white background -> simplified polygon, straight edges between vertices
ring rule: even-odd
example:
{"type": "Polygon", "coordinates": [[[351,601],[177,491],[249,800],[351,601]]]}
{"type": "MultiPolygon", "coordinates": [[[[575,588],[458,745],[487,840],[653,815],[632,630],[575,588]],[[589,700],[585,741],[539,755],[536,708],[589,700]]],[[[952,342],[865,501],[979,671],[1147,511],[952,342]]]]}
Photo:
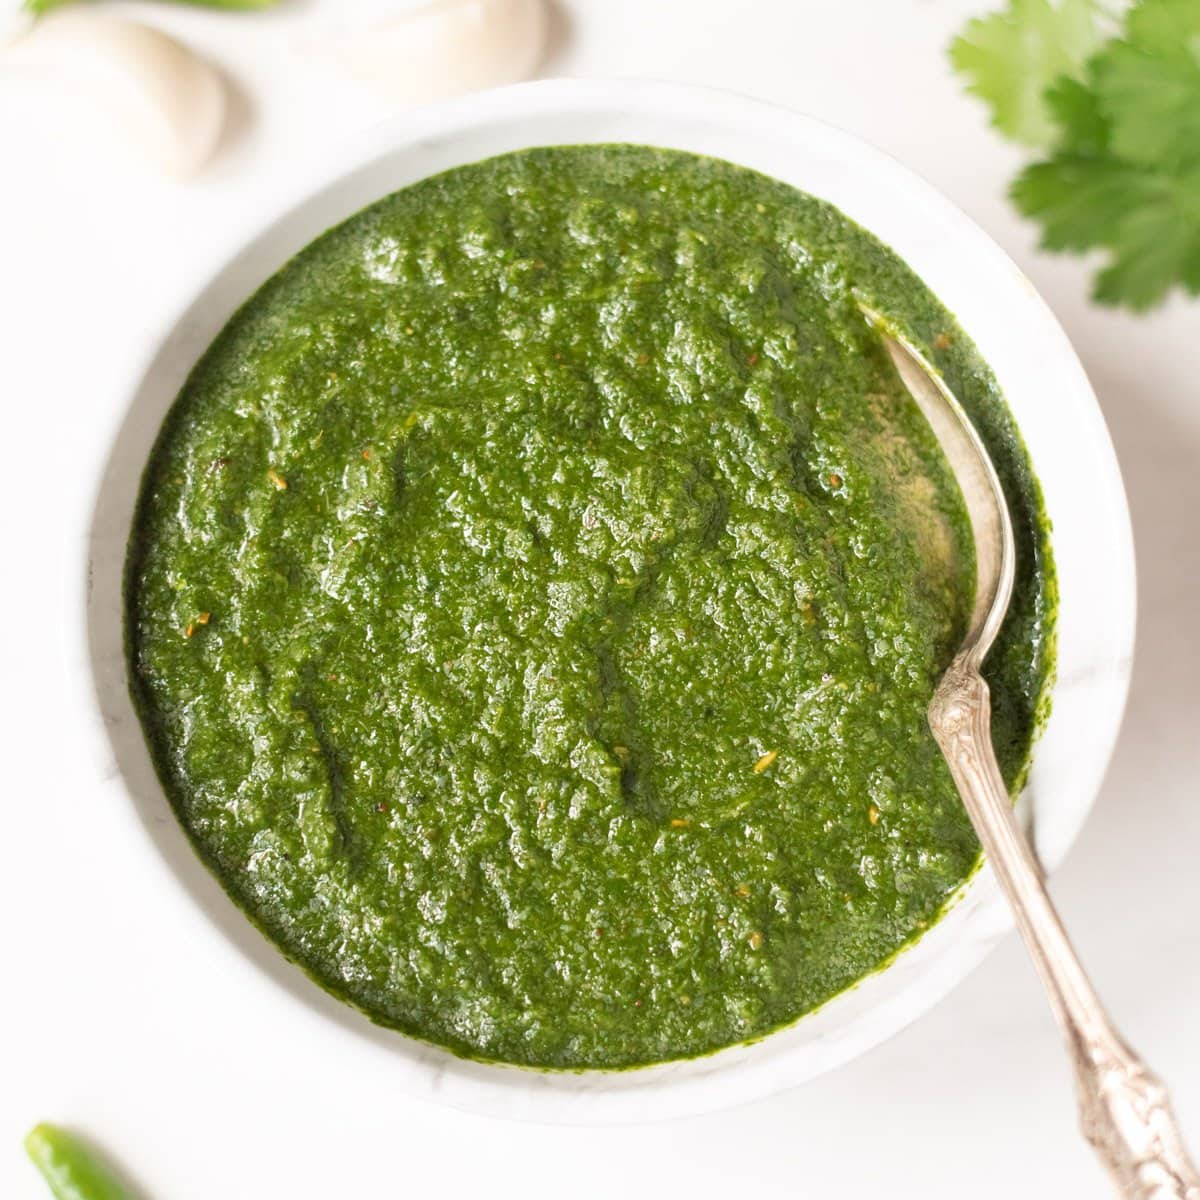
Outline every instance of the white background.
{"type": "MultiPolygon", "coordinates": [[[[241,92],[234,139],[211,171],[190,186],[164,183],[113,149],[100,127],[44,89],[0,72],[0,512],[6,565],[0,578],[0,1196],[30,1200],[46,1195],[20,1151],[20,1136],[38,1118],[78,1125],[111,1149],[153,1200],[325,1200],[349,1196],[642,1197],[910,1197],[937,1200],[1106,1195],[1107,1185],[1077,1136],[1069,1073],[1035,976],[1013,936],[949,999],[893,1041],[833,1075],[765,1102],[705,1118],[604,1130],[538,1127],[477,1118],[395,1097],[368,1105],[287,1061],[288,1029],[272,983],[248,978],[240,1008],[215,1011],[205,1000],[207,975],[242,969],[215,928],[182,948],[171,935],[186,899],[147,839],[112,837],[129,819],[89,800],[104,769],[75,734],[80,683],[65,648],[81,613],[82,481],[93,479],[139,363],[194,287],[287,192],[306,162],[387,113],[377,101],[304,56],[303,41],[323,18],[348,19],[355,0],[294,0],[279,15],[229,16],[149,5],[119,5],[179,32],[225,67],[241,92]],[[221,1032],[232,1021],[244,1026],[235,1058],[221,1032]]],[[[1138,657],[1128,717],[1107,785],[1054,890],[1096,980],[1130,1039],[1170,1082],[1180,1114],[1200,1148],[1200,808],[1199,804],[1200,550],[1200,302],[1177,302],[1144,319],[1091,306],[1086,265],[1037,253],[1035,231],[1015,217],[1003,192],[1021,157],[998,139],[945,65],[948,38],[985,0],[572,0],[563,4],[545,74],[651,76],[727,86],[803,109],[871,140],[926,176],[994,236],[1042,290],[1070,334],[1098,390],[1130,491],[1140,568],[1138,657]]]]}

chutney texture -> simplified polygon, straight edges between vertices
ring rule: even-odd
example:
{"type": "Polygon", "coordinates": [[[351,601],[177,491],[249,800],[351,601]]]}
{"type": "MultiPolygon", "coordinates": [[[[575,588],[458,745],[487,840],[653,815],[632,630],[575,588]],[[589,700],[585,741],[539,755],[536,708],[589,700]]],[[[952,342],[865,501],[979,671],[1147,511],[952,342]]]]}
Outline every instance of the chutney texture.
{"type": "Polygon", "coordinates": [[[1019,579],[1013,609],[989,664],[997,751],[1010,785],[1024,773],[1050,665],[1054,583],[1035,478],[991,373],[941,304],[899,258],[829,205],[742,167],[677,152],[625,145],[528,150],[456,169],[384,198],[310,244],[241,309],[202,358],[170,412],[147,468],[126,565],[131,688],[164,789],[199,852],[253,922],[325,987],[387,1025],[473,1057],[544,1067],[625,1067],[705,1053],[787,1025],[881,965],[933,923],[978,861],[978,844],[925,722],[931,691],[961,638],[972,599],[974,559],[961,497],[932,435],[857,308],[860,296],[890,315],[929,354],[973,415],[998,463],[1019,532],[1019,579]]]}

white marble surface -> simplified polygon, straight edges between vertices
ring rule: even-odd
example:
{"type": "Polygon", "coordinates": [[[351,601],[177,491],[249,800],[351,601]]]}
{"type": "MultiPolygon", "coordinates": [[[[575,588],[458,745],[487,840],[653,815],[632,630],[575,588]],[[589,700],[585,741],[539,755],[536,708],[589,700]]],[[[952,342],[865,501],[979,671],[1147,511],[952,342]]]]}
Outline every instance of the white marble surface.
{"type": "MultiPolygon", "coordinates": [[[[8,453],[0,483],[9,566],[0,600],[7,686],[0,698],[6,764],[7,865],[0,879],[6,994],[0,1045],[0,1194],[22,1200],[43,1194],[19,1154],[19,1134],[39,1116],[79,1123],[114,1148],[157,1200],[409,1194],[559,1196],[567,1175],[577,1196],[652,1195],[675,1187],[702,1198],[758,1189],[771,1195],[961,1197],[1103,1194],[1104,1182],[1076,1138],[1068,1075],[1033,974],[1012,938],[957,992],[903,1035],[839,1072],[779,1098],[715,1116],[611,1130],[547,1129],[469,1117],[393,1095],[369,1105],[310,1085],[284,1053],[307,1029],[285,1025],[270,985],[246,973],[239,1045],[262,1049],[232,1058],[217,1015],[196,1011],[208,971],[237,970],[219,930],[196,927],[194,953],[161,954],[184,904],[172,877],[138,840],[112,847],[95,763],[55,722],[75,720],[73,686],[61,677],[79,607],[77,479],[90,477],[128,380],[166,318],[316,153],[383,115],[371,100],[297,57],[302,19],[329,13],[331,4],[295,0],[291,16],[236,19],[132,5],[205,45],[255,99],[244,104],[242,135],[211,174],[186,190],[159,182],[109,153],[97,129],[69,125],[64,107],[28,84],[0,76],[0,321],[8,453]]],[[[1073,338],[1096,385],[1126,474],[1140,556],[1141,637],[1129,716],[1104,794],[1054,888],[1097,980],[1132,1039],[1172,1083],[1183,1121],[1200,1134],[1200,1033],[1191,1017],[1200,994],[1194,858],[1198,704],[1189,696],[1200,657],[1200,636],[1192,628],[1200,543],[1189,522],[1200,504],[1199,305],[1179,303],[1146,320],[1105,313],[1086,303],[1086,268],[1033,253],[1033,233],[1014,218],[1002,195],[1016,158],[990,135],[943,65],[942,46],[975,4],[958,0],[758,0],[578,0],[565,6],[551,71],[579,75],[651,75],[731,86],[799,107],[867,137],[922,172],[995,236],[1044,292],[1073,338]]]]}

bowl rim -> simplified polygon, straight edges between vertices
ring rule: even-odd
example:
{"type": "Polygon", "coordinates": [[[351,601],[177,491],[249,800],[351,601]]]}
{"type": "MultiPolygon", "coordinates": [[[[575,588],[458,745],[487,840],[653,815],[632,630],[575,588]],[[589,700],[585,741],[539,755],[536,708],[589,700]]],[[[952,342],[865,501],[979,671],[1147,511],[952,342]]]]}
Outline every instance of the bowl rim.
{"type": "MultiPolygon", "coordinates": [[[[1114,587],[1100,602],[1108,611],[1103,667],[1082,680],[1059,678],[1050,685],[1054,706],[1045,730],[1055,728],[1063,685],[1094,693],[1090,726],[1093,753],[1072,783],[1075,805],[1044,834],[1039,820],[1037,846],[1048,869],[1061,862],[1091,807],[1115,744],[1129,686],[1135,624],[1135,573],[1130,515],[1116,458],[1097,400],[1071,345],[1049,308],[1002,250],[943,195],[904,165],[854,135],[779,105],[716,89],[641,80],[547,80],[486,91],[444,102],[380,123],[304,171],[302,179],[169,318],[138,373],[131,404],[118,413],[89,522],[83,657],[92,667],[90,707],[118,761],[120,783],[140,821],[194,902],[197,918],[215,924],[295,1001],[307,1004],[317,1029],[387,1054],[379,1067],[396,1086],[470,1111],[551,1122],[598,1124],[689,1115],[755,1099],[804,1081],[861,1053],[903,1028],[963,980],[1012,924],[988,870],[967,881],[954,908],[912,949],[799,1022],[747,1046],[730,1047],[705,1058],[617,1072],[544,1072],[459,1059],[442,1049],[374,1026],[353,1009],[325,994],[278,954],[208,876],[207,884],[180,855],[180,829],[164,833],[162,791],[144,778],[149,760],[124,687],[125,663],[120,652],[121,698],[116,696],[111,584],[113,554],[123,567],[128,519],[120,526],[121,501],[108,495],[115,486],[126,496],[130,468],[141,478],[136,448],[146,444],[144,397],[155,396],[161,421],[163,388],[156,375],[184,373],[210,339],[207,307],[219,291],[222,305],[239,292],[243,300],[277,268],[289,239],[277,237],[331,198],[353,193],[353,183],[408,157],[419,163],[443,156],[463,163],[490,156],[469,148],[520,122],[576,121],[584,137],[530,140],[527,145],[639,139],[587,137],[592,116],[597,128],[673,121],[771,139],[829,165],[845,161],[904,198],[947,236],[965,246],[982,273],[1021,292],[1026,323],[1040,331],[1039,349],[1058,373],[1089,462],[1114,587]],[[816,1036],[811,1043],[785,1048],[782,1039],[911,963],[934,935],[959,940],[890,995],[858,1005],[848,1036],[816,1036]],[[969,935],[944,929],[972,922],[969,935]]],[[[1037,758],[1020,811],[1032,811],[1037,758]]],[[[973,337],[971,319],[947,302],[973,337]]],[[[408,182],[445,168],[418,169],[408,182]]]]}

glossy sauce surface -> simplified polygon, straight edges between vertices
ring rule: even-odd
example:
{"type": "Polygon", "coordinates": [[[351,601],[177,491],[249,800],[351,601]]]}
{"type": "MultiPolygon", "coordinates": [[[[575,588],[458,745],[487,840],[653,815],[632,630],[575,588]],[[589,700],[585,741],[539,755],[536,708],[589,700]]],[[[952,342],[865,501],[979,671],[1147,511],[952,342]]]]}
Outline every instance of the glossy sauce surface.
{"type": "Polygon", "coordinates": [[[165,789],[199,850],[248,916],[319,981],[381,1022],[472,1056],[550,1067],[627,1066],[705,1053],[785,1025],[880,965],[929,925],[974,866],[979,848],[925,723],[925,708],[970,610],[973,560],[961,499],[933,438],[857,310],[856,291],[897,319],[937,363],[980,425],[1009,491],[1021,545],[1017,600],[991,663],[997,749],[1010,782],[1025,769],[1048,665],[1054,591],[1035,480],[989,372],[937,301],[894,255],[826,204],[740,167],[675,152],[595,145],[528,151],[458,169],[386,198],[313,243],[248,302],[202,359],[172,410],[148,468],[129,553],[128,623],[133,691],[165,789]]]}

